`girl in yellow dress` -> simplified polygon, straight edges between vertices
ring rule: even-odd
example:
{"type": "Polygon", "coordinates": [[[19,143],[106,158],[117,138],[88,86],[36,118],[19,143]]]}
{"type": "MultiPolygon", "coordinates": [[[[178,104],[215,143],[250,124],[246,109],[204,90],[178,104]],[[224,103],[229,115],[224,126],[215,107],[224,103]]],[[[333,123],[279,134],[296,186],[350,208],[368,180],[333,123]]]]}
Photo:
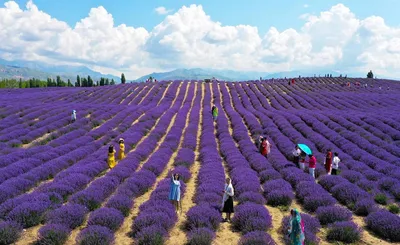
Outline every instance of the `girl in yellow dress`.
{"type": "Polygon", "coordinates": [[[114,155],[116,151],[115,150],[113,145],[111,145],[109,146],[108,157],[108,164],[111,169],[114,167],[115,167],[116,163],[115,159],[115,155],[114,155]]]}
{"type": "Polygon", "coordinates": [[[121,160],[125,158],[125,154],[124,152],[125,150],[124,139],[120,138],[119,141],[119,159],[121,160]]]}

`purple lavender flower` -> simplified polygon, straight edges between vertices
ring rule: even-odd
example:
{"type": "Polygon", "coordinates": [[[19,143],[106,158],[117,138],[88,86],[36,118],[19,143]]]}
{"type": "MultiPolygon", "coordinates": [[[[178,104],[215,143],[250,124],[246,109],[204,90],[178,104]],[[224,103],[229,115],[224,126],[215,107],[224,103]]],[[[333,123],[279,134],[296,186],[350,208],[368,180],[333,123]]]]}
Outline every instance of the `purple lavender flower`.
{"type": "Polygon", "coordinates": [[[330,241],[340,241],[346,243],[354,243],[360,240],[361,239],[362,231],[356,224],[350,221],[343,221],[339,222],[336,222],[328,226],[327,239],[330,241]]]}
{"type": "Polygon", "coordinates": [[[39,243],[42,244],[50,244],[61,245],[65,243],[69,236],[71,231],[69,228],[63,225],[59,224],[48,224],[50,225],[43,226],[39,231],[39,243]]]}
{"type": "Polygon", "coordinates": [[[12,244],[15,242],[20,238],[22,230],[22,226],[19,224],[15,222],[11,221],[3,221],[1,222],[0,223],[0,244],[12,244]]]}
{"type": "Polygon", "coordinates": [[[106,227],[113,231],[116,231],[121,225],[124,219],[124,217],[121,212],[115,209],[111,208],[101,208],[91,213],[91,214],[88,221],[88,226],[90,226],[97,225],[106,227]]]}
{"type": "Polygon", "coordinates": [[[78,236],[76,239],[77,244],[82,245],[99,244],[110,245],[113,243],[114,239],[114,235],[108,228],[100,226],[90,226],[82,230],[82,231],[78,236]]]}
{"type": "Polygon", "coordinates": [[[337,206],[328,206],[326,207],[319,207],[316,211],[316,215],[318,218],[321,224],[324,225],[330,224],[339,221],[348,221],[352,218],[352,213],[348,210],[344,208],[337,206]]]}
{"type": "Polygon", "coordinates": [[[396,215],[389,212],[385,210],[381,210],[381,211],[374,212],[369,214],[366,218],[367,227],[377,234],[380,237],[384,239],[390,240],[392,242],[400,242],[400,218],[396,215]]]}
{"type": "Polygon", "coordinates": [[[187,244],[190,245],[207,244],[211,244],[214,238],[215,238],[215,234],[213,230],[206,228],[197,228],[192,230],[191,230],[188,235],[188,240],[187,244]]]}

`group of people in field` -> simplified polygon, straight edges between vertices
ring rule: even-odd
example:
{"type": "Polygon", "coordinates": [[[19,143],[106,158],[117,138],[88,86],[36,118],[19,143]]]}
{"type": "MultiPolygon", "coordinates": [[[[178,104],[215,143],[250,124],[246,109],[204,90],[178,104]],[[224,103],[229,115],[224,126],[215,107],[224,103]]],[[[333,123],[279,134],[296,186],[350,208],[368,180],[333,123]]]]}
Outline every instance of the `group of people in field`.
{"type": "MultiPolygon", "coordinates": [[[[307,154],[303,151],[300,149],[298,145],[296,145],[295,148],[292,153],[293,155],[293,161],[296,165],[298,167],[303,170],[305,170],[305,164],[308,163],[309,165],[309,172],[312,177],[315,178],[315,170],[317,162],[317,161],[316,157],[312,154],[308,155],[309,159],[310,160],[306,161],[307,154]]],[[[324,165],[327,174],[330,175],[338,175],[339,173],[339,165],[340,161],[339,154],[336,152],[334,153],[329,149],[325,156],[324,165]]]]}
{"type": "MultiPolygon", "coordinates": [[[[114,168],[115,167],[117,163],[115,159],[115,155],[116,151],[114,147],[114,145],[110,144],[109,147],[108,151],[108,155],[107,162],[110,169],[114,168]]],[[[119,144],[119,146],[118,159],[121,160],[125,158],[125,148],[124,139],[122,138],[120,138],[118,142],[119,144]]]]}
{"type": "MultiPolygon", "coordinates": [[[[293,208],[291,212],[288,233],[292,245],[303,245],[305,240],[304,231],[304,223],[298,210],[293,208]]],[[[234,194],[234,189],[230,178],[226,178],[224,187],[221,206],[221,212],[226,214],[224,222],[230,222],[232,213],[234,213],[234,204],[233,200],[234,194]]],[[[182,212],[180,175],[170,170],[171,175],[170,188],[168,199],[171,201],[177,213],[181,210],[182,212]]],[[[309,174],[315,178],[315,169],[317,161],[314,155],[310,154],[308,156],[310,160],[306,161],[307,154],[296,145],[292,153],[293,155],[293,161],[300,169],[305,170],[305,163],[309,163],[309,174]]],[[[324,163],[327,174],[337,175],[338,173],[340,160],[336,151],[333,155],[331,150],[328,150],[324,163]]],[[[272,146],[267,137],[261,136],[255,141],[259,151],[263,156],[267,157],[271,150],[272,146]]],[[[116,151],[113,144],[109,145],[107,162],[110,169],[114,168],[117,163],[115,159],[115,155],[116,151]]],[[[119,146],[118,159],[121,160],[125,158],[125,148],[124,139],[120,138],[118,141],[119,146]]],[[[218,109],[214,104],[211,111],[214,121],[216,121],[218,116],[218,109]]],[[[76,122],[76,111],[73,109],[71,117],[72,122],[76,122]]]]}

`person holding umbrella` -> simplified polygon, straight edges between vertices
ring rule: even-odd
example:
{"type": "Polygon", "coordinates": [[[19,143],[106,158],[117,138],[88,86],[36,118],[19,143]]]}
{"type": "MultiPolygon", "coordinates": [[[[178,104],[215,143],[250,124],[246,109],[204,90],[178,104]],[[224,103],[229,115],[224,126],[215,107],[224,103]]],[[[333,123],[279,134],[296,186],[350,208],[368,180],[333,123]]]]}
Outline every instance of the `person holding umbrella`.
{"type": "Polygon", "coordinates": [[[296,145],[295,148],[292,153],[293,155],[293,163],[296,164],[297,167],[299,167],[300,158],[301,152],[300,147],[299,149],[298,145],[296,145]]]}
{"type": "Polygon", "coordinates": [[[300,160],[299,164],[301,169],[304,170],[305,168],[305,162],[306,162],[305,160],[307,155],[312,155],[312,151],[307,145],[303,144],[299,144],[297,145],[301,151],[300,156],[300,160]]]}

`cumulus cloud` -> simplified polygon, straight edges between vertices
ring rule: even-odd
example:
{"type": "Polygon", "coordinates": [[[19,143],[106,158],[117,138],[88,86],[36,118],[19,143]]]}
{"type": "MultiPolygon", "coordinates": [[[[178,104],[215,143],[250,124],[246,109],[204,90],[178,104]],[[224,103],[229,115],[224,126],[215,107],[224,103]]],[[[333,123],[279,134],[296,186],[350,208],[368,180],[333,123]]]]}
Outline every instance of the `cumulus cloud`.
{"type": "Polygon", "coordinates": [[[173,11],[171,10],[169,10],[162,6],[155,8],[155,12],[160,15],[165,15],[173,11]]]}
{"type": "MultiPolygon", "coordinates": [[[[363,71],[371,69],[382,75],[400,77],[400,28],[388,26],[382,17],[374,16],[359,20],[344,4],[338,4],[316,15],[308,14],[301,16],[304,23],[300,29],[291,29],[282,30],[272,27],[265,33],[259,33],[258,27],[246,25],[227,26],[213,20],[204,10],[201,5],[184,6],[173,14],[169,15],[151,30],[123,25],[115,25],[113,17],[103,6],[92,8],[87,16],[72,27],[42,11],[30,0],[23,10],[15,1],[8,1],[0,11],[0,58],[9,59],[37,60],[53,64],[82,64],[99,71],[117,74],[124,72],[130,79],[155,71],[160,71],[178,68],[213,68],[272,72],[295,69],[312,69],[323,67],[345,70],[349,67],[363,71]]],[[[157,12],[165,15],[167,10],[161,6],[157,12]]]]}

